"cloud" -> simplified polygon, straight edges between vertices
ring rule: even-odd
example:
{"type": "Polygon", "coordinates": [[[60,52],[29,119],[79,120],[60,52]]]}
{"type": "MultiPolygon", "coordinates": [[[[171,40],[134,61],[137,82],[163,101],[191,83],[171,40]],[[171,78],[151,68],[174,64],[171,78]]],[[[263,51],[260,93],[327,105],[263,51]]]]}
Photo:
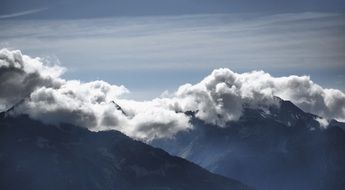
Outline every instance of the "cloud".
{"type": "Polygon", "coordinates": [[[63,122],[72,123],[80,126],[84,126],[91,129],[93,128],[97,129],[98,125],[98,119],[103,117],[103,115],[107,110],[115,113],[119,112],[115,109],[111,109],[108,107],[113,106],[109,104],[110,101],[118,96],[118,95],[127,91],[123,86],[119,86],[111,85],[103,81],[97,81],[86,83],[82,83],[79,81],[65,81],[60,87],[56,89],[49,87],[42,87],[33,92],[30,96],[30,101],[22,105],[21,104],[21,109],[28,113],[35,118],[42,118],[43,121],[50,123],[56,123],[63,122]]]}
{"type": "Polygon", "coordinates": [[[48,9],[47,7],[43,8],[40,8],[28,10],[14,13],[10,14],[2,15],[0,15],[0,19],[5,19],[18,17],[32,14],[44,11],[48,9]]]}
{"type": "Polygon", "coordinates": [[[238,119],[242,113],[243,106],[259,107],[257,106],[276,104],[274,96],[277,96],[283,99],[291,101],[305,111],[327,118],[334,118],[343,121],[345,120],[345,94],[339,90],[333,89],[326,89],[316,84],[307,76],[302,76],[274,77],[269,74],[262,71],[256,71],[239,74],[227,69],[217,69],[200,82],[194,85],[188,84],[181,86],[170,98],[165,98],[163,102],[174,109],[182,111],[197,111],[197,117],[207,122],[223,126],[229,121],[238,119]]]}
{"type": "Polygon", "coordinates": [[[0,104],[3,109],[7,109],[14,104],[28,95],[36,89],[43,86],[48,87],[59,88],[63,80],[58,77],[64,72],[64,68],[60,67],[56,65],[52,66],[48,66],[43,64],[41,58],[32,58],[27,56],[23,56],[20,51],[10,51],[6,49],[0,49],[0,89],[2,89],[0,92],[0,104]]]}
{"type": "Polygon", "coordinates": [[[320,127],[325,128],[323,129],[327,128],[327,127],[329,124],[328,120],[324,118],[316,117],[316,119],[314,119],[318,122],[319,122],[320,127]]]}
{"type": "Polygon", "coordinates": [[[191,128],[188,117],[182,113],[177,113],[173,110],[170,110],[150,102],[139,102],[128,100],[121,100],[120,95],[130,92],[123,86],[112,85],[106,82],[102,81],[83,82],[75,80],[65,80],[60,77],[65,69],[56,65],[46,65],[40,58],[33,58],[23,55],[18,50],[14,51],[4,49],[0,51],[0,77],[1,81],[0,86],[2,90],[0,94],[1,99],[2,110],[7,109],[24,98],[26,100],[15,108],[12,113],[17,114],[26,113],[31,117],[47,123],[69,123],[88,128],[95,131],[102,130],[116,129],[132,137],[146,140],[150,140],[156,138],[170,137],[180,130],[186,130],[191,128]],[[115,100],[125,106],[124,110],[125,114],[111,102],[115,100]]]}
{"type": "Polygon", "coordinates": [[[155,105],[150,102],[137,102],[129,100],[121,100],[119,96],[129,91],[125,87],[121,86],[111,85],[103,81],[95,81],[87,83],[82,83],[79,81],[67,81],[58,89],[43,87],[38,89],[31,94],[29,100],[15,109],[17,113],[27,113],[32,117],[43,121],[47,123],[70,123],[87,128],[94,131],[116,129],[132,137],[145,140],[151,140],[155,138],[166,138],[171,137],[180,130],[186,130],[190,128],[189,119],[186,115],[155,105]],[[126,115],[111,102],[114,100],[124,106],[124,111],[126,115]]]}
{"type": "Polygon", "coordinates": [[[311,75],[313,80],[325,86],[345,90],[345,85],[340,78],[345,78],[344,50],[345,34],[345,14],[339,13],[327,13],[308,12],[298,13],[269,15],[251,14],[215,14],[172,16],[161,16],[117,17],[90,19],[26,20],[11,19],[1,20],[0,47],[7,47],[18,48],[36,56],[57,56],[70,71],[66,76],[73,72],[73,77],[84,80],[94,80],[100,77],[108,82],[126,84],[134,93],[130,94],[132,98],[149,100],[158,96],[162,89],[175,90],[177,86],[188,81],[196,82],[212,70],[218,68],[230,68],[238,72],[251,71],[259,68],[274,75],[281,76],[295,74],[301,75],[306,74],[311,75]],[[112,79],[115,72],[117,75],[116,80],[112,79]],[[127,77],[133,74],[137,77],[127,77]],[[162,80],[155,80],[158,76],[162,80]]]}
{"type": "Polygon", "coordinates": [[[114,85],[100,80],[89,82],[83,82],[76,80],[67,80],[60,78],[65,68],[55,65],[47,65],[40,59],[23,55],[18,51],[3,49],[0,53],[0,67],[1,89],[9,89],[1,91],[1,104],[3,108],[24,98],[26,99],[12,111],[13,115],[25,113],[31,117],[49,123],[70,123],[88,128],[95,131],[113,129],[118,130],[131,137],[148,141],[157,138],[170,138],[180,131],[193,129],[189,121],[191,119],[183,112],[194,111],[199,119],[223,127],[227,122],[237,120],[242,114],[242,109],[246,106],[254,108],[277,104],[275,96],[291,101],[304,110],[324,117],[319,120],[320,124],[325,124],[325,119],[334,118],[345,121],[345,93],[335,89],[326,89],[316,84],[307,76],[274,77],[262,71],[256,71],[244,73],[237,73],[225,68],[215,70],[201,81],[195,84],[187,84],[180,86],[174,93],[165,93],[160,97],[147,101],[136,101],[123,98],[124,94],[129,93],[128,89],[121,85],[114,85]]]}
{"type": "Polygon", "coordinates": [[[268,69],[286,69],[293,68],[297,65],[305,69],[311,69],[335,67],[344,69],[343,61],[344,57],[344,14],[322,13],[296,13],[292,14],[282,14],[265,16],[261,15],[217,14],[175,16],[164,16],[130,17],[93,19],[57,20],[9,21],[5,20],[0,22],[4,26],[0,35],[0,41],[12,47],[20,47],[35,53],[59,54],[69,67],[82,66],[92,71],[106,68],[112,70],[128,70],[177,69],[202,70],[225,67],[231,64],[232,68],[247,68],[252,69],[259,65],[268,69]],[[86,52],[93,52],[86,55],[89,59],[84,59],[86,52]],[[328,60],[327,66],[323,63],[328,60]],[[97,65],[91,64],[97,61],[97,65]],[[306,63],[300,66],[301,62],[306,63]]]}

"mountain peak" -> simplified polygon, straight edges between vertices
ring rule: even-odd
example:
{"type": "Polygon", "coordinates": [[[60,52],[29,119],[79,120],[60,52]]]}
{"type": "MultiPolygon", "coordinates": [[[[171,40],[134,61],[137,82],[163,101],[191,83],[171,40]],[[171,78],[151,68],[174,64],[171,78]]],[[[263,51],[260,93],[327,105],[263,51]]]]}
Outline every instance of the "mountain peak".
{"type": "Polygon", "coordinates": [[[342,177],[345,172],[344,160],[345,156],[345,124],[332,120],[323,128],[320,123],[323,118],[305,112],[291,102],[277,98],[279,103],[275,105],[259,107],[245,107],[239,120],[228,122],[225,127],[219,127],[215,125],[209,124],[198,118],[191,111],[193,129],[186,132],[180,132],[171,139],[157,139],[150,144],[162,148],[172,154],[183,157],[208,169],[213,172],[242,181],[260,190],[269,190],[312,189],[316,190],[331,189],[343,189],[345,182],[342,177]]]}

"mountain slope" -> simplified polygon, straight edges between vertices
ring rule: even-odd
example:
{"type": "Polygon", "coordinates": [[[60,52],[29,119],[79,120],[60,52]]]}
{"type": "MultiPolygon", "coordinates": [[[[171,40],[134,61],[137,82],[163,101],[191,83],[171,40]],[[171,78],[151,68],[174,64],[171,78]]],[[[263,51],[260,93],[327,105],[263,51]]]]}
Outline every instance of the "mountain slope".
{"type": "Polygon", "coordinates": [[[23,189],[33,189],[37,190],[44,189],[78,189],[93,190],[97,189],[108,190],[119,189],[123,190],[130,189],[230,189],[249,189],[237,181],[213,174],[198,166],[183,159],[169,155],[160,149],[153,148],[143,143],[133,140],[117,131],[91,132],[85,129],[63,123],[58,127],[47,125],[24,116],[19,116],[14,118],[2,113],[0,119],[0,189],[4,190],[23,189]]]}
{"type": "Polygon", "coordinates": [[[343,189],[345,185],[345,131],[341,128],[345,125],[334,120],[329,123],[328,127],[322,126],[317,120],[322,118],[304,112],[290,102],[281,100],[280,105],[261,109],[245,108],[242,116],[238,121],[230,122],[223,128],[207,124],[194,117],[194,113],[188,113],[193,117],[192,122],[196,129],[186,132],[181,132],[173,139],[163,139],[150,142],[154,146],[162,148],[174,155],[180,156],[200,165],[213,172],[221,174],[231,178],[237,179],[258,189],[267,190],[275,189],[288,190],[292,189],[303,190],[343,189]]]}

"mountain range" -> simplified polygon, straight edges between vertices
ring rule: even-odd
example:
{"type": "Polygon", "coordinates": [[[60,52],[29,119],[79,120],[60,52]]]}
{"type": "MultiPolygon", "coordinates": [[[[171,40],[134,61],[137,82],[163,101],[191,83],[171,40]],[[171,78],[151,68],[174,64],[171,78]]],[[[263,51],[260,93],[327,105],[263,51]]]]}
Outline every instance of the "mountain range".
{"type": "Polygon", "coordinates": [[[225,127],[220,127],[206,123],[195,116],[195,112],[185,113],[192,117],[191,122],[195,126],[193,130],[180,132],[172,139],[157,139],[151,142],[153,146],[162,148],[172,154],[189,160],[211,171],[243,182],[260,190],[323,190],[327,189],[340,190],[345,187],[345,124],[334,120],[327,120],[318,116],[304,112],[292,103],[277,97],[279,104],[255,108],[244,106],[243,113],[238,121],[228,122],[225,127]]]}
{"type": "MultiPolygon", "coordinates": [[[[301,190],[341,190],[345,185],[345,123],[327,119],[305,112],[290,102],[276,97],[278,104],[266,105],[255,107],[244,105],[240,119],[235,121],[231,121],[222,127],[207,123],[196,116],[196,112],[185,112],[190,118],[193,129],[179,132],[172,138],[155,139],[147,143],[134,140],[117,131],[106,131],[92,132],[81,126],[76,126],[66,123],[55,125],[46,124],[35,120],[26,115],[14,115],[10,113],[14,108],[0,114],[0,189],[130,189],[216,189],[301,190]]],[[[122,107],[113,102],[117,109],[126,115],[122,107]]]]}
{"type": "Polygon", "coordinates": [[[237,181],[219,175],[213,174],[197,165],[178,157],[170,155],[162,150],[132,139],[117,131],[108,131],[92,132],[84,128],[67,124],[61,124],[57,126],[49,125],[34,120],[25,115],[12,116],[3,111],[0,116],[0,189],[5,190],[25,189],[30,190],[78,189],[91,190],[133,190],[137,189],[164,190],[172,189],[185,190],[193,189],[240,190],[251,189],[237,181]]]}

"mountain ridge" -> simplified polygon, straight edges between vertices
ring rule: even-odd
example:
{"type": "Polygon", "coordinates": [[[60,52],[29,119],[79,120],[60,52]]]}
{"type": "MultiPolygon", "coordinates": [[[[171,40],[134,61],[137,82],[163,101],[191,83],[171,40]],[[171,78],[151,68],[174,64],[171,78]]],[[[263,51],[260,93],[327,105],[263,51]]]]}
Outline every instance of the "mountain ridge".
{"type": "Polygon", "coordinates": [[[0,174],[1,180],[0,189],[103,189],[126,189],[130,190],[139,189],[189,189],[193,188],[204,189],[239,189],[251,189],[237,181],[229,179],[219,175],[213,174],[202,168],[186,160],[170,155],[161,149],[153,148],[141,142],[133,140],[117,131],[108,131],[92,132],[86,129],[67,124],[61,124],[57,126],[51,126],[31,119],[24,115],[14,117],[3,114],[0,118],[0,174]]]}
{"type": "Polygon", "coordinates": [[[345,184],[345,179],[341,177],[345,175],[345,138],[344,123],[329,119],[328,126],[322,126],[318,120],[323,118],[304,112],[291,102],[279,99],[280,105],[258,108],[244,107],[242,116],[236,121],[228,122],[225,127],[208,124],[196,117],[194,112],[189,112],[194,129],[177,133],[173,139],[157,139],[149,143],[154,146],[162,148],[170,153],[187,159],[213,172],[242,181],[258,189],[267,190],[281,189],[285,190],[294,189],[309,190],[322,189],[341,189],[345,184]]]}

